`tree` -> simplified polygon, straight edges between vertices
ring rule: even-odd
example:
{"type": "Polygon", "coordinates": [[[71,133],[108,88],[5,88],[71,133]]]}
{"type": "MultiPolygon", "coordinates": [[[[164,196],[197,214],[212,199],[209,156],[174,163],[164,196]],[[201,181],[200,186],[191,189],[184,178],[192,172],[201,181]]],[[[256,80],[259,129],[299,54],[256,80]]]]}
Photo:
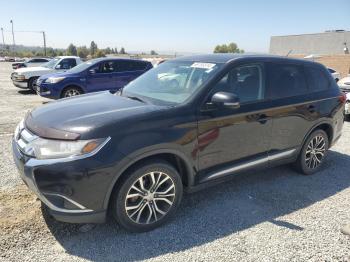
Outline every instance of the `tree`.
{"type": "Polygon", "coordinates": [[[81,58],[87,58],[88,54],[89,56],[89,51],[86,46],[81,46],[77,48],[77,55],[81,58]]]}
{"type": "Polygon", "coordinates": [[[107,54],[112,54],[112,51],[110,47],[108,47],[103,51],[107,54]]]}
{"type": "Polygon", "coordinates": [[[150,54],[153,55],[158,55],[158,53],[156,51],[152,50],[151,50],[150,54]]]}
{"type": "Polygon", "coordinates": [[[122,47],[119,52],[121,54],[126,54],[126,52],[124,48],[125,47],[122,47]]]}
{"type": "Polygon", "coordinates": [[[98,49],[97,45],[93,40],[90,45],[90,55],[93,56],[94,56],[98,49]]]}
{"type": "Polygon", "coordinates": [[[244,51],[243,49],[239,49],[237,45],[237,44],[232,42],[227,45],[225,44],[221,45],[217,45],[214,50],[214,53],[243,53],[244,51]]]}
{"type": "Polygon", "coordinates": [[[66,52],[67,54],[68,55],[77,56],[77,50],[76,46],[75,46],[71,43],[68,47],[66,52]]]}
{"type": "Polygon", "coordinates": [[[118,54],[118,48],[116,46],[114,49],[114,54],[118,54]]]}
{"type": "Polygon", "coordinates": [[[101,50],[97,50],[97,51],[94,57],[98,58],[101,57],[105,57],[105,53],[101,50]]]}

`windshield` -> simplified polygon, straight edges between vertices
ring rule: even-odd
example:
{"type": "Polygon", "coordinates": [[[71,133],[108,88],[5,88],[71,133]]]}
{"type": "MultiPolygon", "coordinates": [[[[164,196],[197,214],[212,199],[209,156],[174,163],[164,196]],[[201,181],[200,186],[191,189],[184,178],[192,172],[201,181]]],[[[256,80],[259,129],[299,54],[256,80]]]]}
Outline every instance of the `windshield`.
{"type": "Polygon", "coordinates": [[[99,61],[95,60],[89,60],[89,61],[82,63],[74,67],[67,71],[69,73],[79,73],[87,69],[91,66],[97,63],[99,61]]]}
{"type": "Polygon", "coordinates": [[[55,58],[53,59],[48,62],[43,64],[42,67],[50,68],[53,69],[58,61],[61,59],[59,58],[55,58]]]}
{"type": "Polygon", "coordinates": [[[139,97],[160,104],[180,104],[193,95],[209,78],[215,74],[222,65],[222,64],[182,61],[170,61],[161,64],[157,67],[152,69],[131,82],[123,88],[122,96],[139,97]]]}

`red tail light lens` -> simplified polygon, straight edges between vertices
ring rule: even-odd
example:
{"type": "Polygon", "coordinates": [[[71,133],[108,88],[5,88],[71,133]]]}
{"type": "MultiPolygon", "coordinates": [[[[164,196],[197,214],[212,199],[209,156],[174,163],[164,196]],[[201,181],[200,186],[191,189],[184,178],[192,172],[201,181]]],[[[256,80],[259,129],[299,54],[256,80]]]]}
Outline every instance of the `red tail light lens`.
{"type": "Polygon", "coordinates": [[[339,100],[341,103],[345,103],[347,98],[345,93],[343,93],[339,96],[339,100]]]}

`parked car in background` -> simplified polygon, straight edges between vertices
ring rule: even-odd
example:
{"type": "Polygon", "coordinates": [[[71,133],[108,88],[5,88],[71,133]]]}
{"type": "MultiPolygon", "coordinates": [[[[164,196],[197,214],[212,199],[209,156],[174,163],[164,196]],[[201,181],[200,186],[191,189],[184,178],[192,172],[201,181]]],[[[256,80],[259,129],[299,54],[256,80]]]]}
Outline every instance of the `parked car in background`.
{"type": "Polygon", "coordinates": [[[150,62],[141,60],[116,58],[100,58],[85,62],[63,73],[48,74],[39,78],[36,84],[36,91],[40,96],[56,99],[78,95],[86,93],[101,91],[106,90],[116,91],[123,87],[130,82],[153,67],[150,62]]]}
{"type": "Polygon", "coordinates": [[[17,87],[27,89],[35,90],[34,85],[35,87],[36,80],[41,76],[49,73],[58,72],[63,72],[70,69],[74,67],[82,62],[80,58],[75,56],[59,56],[54,58],[48,62],[38,67],[32,67],[16,69],[11,75],[12,83],[17,87]]]}
{"type": "Polygon", "coordinates": [[[337,82],[340,88],[346,95],[347,101],[346,101],[344,113],[347,119],[347,121],[350,117],[350,75],[347,77],[343,78],[337,82]]]}
{"type": "Polygon", "coordinates": [[[79,223],[103,222],[109,213],[127,230],[139,232],[152,230],[169,220],[176,212],[180,204],[184,189],[192,191],[229,178],[245,171],[292,163],[301,174],[310,175],[322,169],[327,151],[340,137],[343,125],[345,97],[325,67],[318,63],[282,57],[222,54],[210,55],[183,57],[165,62],[142,75],[114,94],[103,92],[64,99],[37,108],[27,114],[17,127],[12,141],[13,155],[21,177],[27,185],[49,209],[50,213],[58,220],[79,223]]]}
{"type": "Polygon", "coordinates": [[[328,70],[331,74],[335,81],[338,82],[340,78],[340,73],[335,70],[331,68],[327,68],[328,70]]]}
{"type": "Polygon", "coordinates": [[[21,62],[17,62],[12,64],[12,68],[15,69],[17,69],[25,67],[32,67],[39,66],[50,61],[52,59],[48,58],[42,58],[38,57],[36,58],[32,58],[25,60],[27,61],[21,62]]]}

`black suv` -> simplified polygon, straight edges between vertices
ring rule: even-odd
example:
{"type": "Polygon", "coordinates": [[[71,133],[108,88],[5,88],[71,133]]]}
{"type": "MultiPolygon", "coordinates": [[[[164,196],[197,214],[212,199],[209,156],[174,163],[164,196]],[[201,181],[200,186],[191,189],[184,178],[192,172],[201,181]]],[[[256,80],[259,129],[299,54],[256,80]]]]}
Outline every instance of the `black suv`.
{"type": "Polygon", "coordinates": [[[108,212],[126,229],[139,232],[150,230],[164,223],[174,214],[179,206],[184,189],[191,191],[251,169],[269,167],[292,162],[302,174],[309,175],[320,169],[328,149],[341,135],[345,97],[326,68],[318,63],[281,57],[248,55],[206,55],[180,58],[165,62],[136,79],[117,93],[103,92],[65,99],[42,106],[30,112],[16,129],[13,141],[14,159],[24,181],[38,196],[56,219],[68,222],[104,222],[108,212]]]}

